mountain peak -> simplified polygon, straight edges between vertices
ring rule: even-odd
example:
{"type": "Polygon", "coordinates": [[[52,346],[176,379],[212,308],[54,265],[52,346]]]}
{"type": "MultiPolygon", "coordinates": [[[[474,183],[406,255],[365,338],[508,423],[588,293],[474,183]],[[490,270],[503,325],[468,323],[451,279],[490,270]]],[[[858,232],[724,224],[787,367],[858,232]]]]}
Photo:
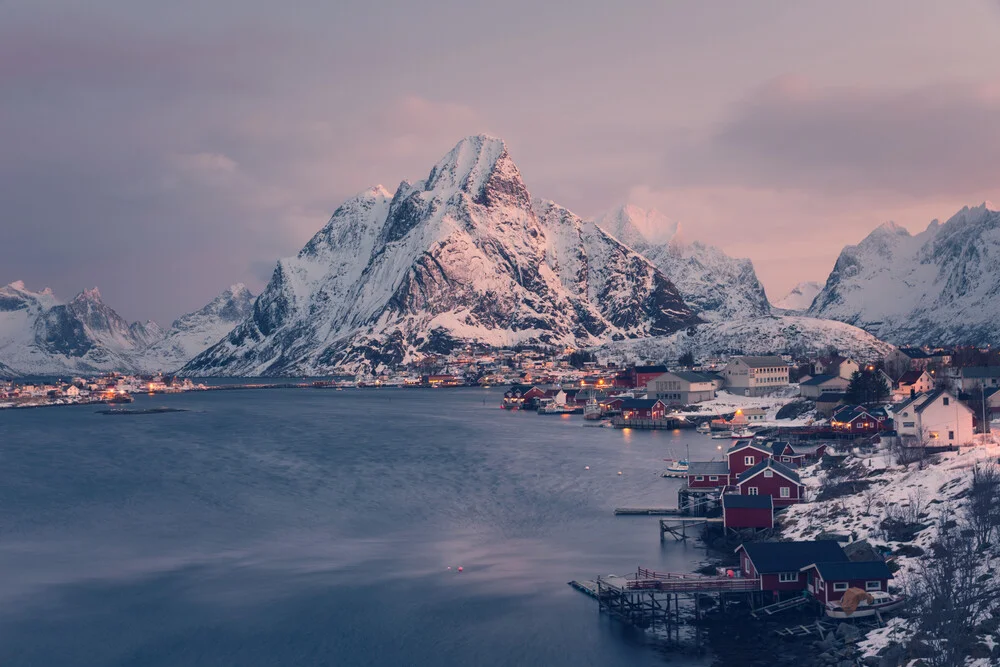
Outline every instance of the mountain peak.
{"type": "Polygon", "coordinates": [[[633,204],[623,204],[598,219],[597,224],[628,246],[640,249],[649,243],[659,243],[678,244],[682,243],[680,235],[680,224],[655,209],[646,209],[633,204]]]}
{"type": "Polygon", "coordinates": [[[7,287],[20,291],[25,291],[26,289],[25,283],[21,280],[17,280],[12,282],[7,285],[7,287]]]}
{"type": "Polygon", "coordinates": [[[95,287],[82,290],[73,300],[75,302],[101,302],[102,298],[99,290],[95,285],[95,287]]]}
{"type": "Polygon", "coordinates": [[[470,195],[476,203],[487,206],[497,204],[514,204],[530,209],[530,196],[512,159],[503,140],[484,134],[465,137],[433,167],[423,185],[424,191],[441,191],[446,193],[455,190],[462,191],[470,195]]]}

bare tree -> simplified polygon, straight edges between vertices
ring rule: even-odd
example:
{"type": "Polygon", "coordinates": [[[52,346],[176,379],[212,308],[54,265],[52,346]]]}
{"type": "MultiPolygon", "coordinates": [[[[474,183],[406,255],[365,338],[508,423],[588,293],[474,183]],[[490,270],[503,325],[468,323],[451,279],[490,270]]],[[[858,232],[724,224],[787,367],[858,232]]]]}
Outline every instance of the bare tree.
{"type": "Polygon", "coordinates": [[[869,516],[872,510],[881,499],[882,497],[882,492],[880,488],[871,486],[866,488],[861,495],[865,515],[869,516]]]}
{"type": "Polygon", "coordinates": [[[966,522],[976,541],[976,548],[983,551],[990,543],[992,537],[1000,523],[1000,471],[994,463],[988,463],[983,465],[977,465],[973,470],[966,516],[966,522]]]}
{"type": "Polygon", "coordinates": [[[933,667],[960,667],[965,664],[970,650],[977,642],[978,626],[989,617],[991,605],[999,590],[994,577],[988,577],[981,582],[977,567],[980,561],[970,540],[964,538],[947,509],[940,518],[938,538],[924,561],[924,568],[917,574],[914,585],[919,632],[916,638],[929,644],[933,649],[924,660],[933,667]]]}

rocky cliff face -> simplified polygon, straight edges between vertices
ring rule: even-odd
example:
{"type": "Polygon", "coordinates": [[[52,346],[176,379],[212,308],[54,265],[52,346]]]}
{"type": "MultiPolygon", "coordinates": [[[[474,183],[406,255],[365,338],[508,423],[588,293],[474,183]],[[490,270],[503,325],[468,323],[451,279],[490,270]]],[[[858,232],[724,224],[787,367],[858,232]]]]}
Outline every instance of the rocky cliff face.
{"type": "Polygon", "coordinates": [[[655,211],[648,211],[631,205],[621,207],[597,219],[597,225],[627,246],[643,255],[675,285],[686,302],[696,310],[703,319],[714,322],[761,317],[770,314],[770,304],[750,260],[730,257],[716,247],[697,242],[686,242],[680,225],[655,211]],[[649,240],[652,230],[656,230],[657,242],[649,240]]]}
{"type": "Polygon", "coordinates": [[[988,203],[975,207],[965,207],[944,224],[934,221],[921,233],[912,236],[906,229],[892,223],[883,224],[858,244],[843,249],[825,285],[808,312],[812,315],[848,322],[896,344],[1000,344],[1000,213],[988,203]]]}
{"type": "Polygon", "coordinates": [[[810,307],[813,301],[823,288],[823,284],[815,281],[800,282],[787,294],[780,300],[774,303],[774,307],[782,310],[793,311],[807,311],[810,307]]]}
{"type": "Polygon", "coordinates": [[[346,202],[296,257],[281,260],[251,313],[227,338],[190,362],[184,372],[236,375],[320,373],[343,367],[370,368],[403,361],[427,352],[445,352],[466,340],[501,346],[522,343],[589,345],[605,340],[668,333],[699,321],[665,276],[633,250],[557,206],[533,201],[502,140],[480,135],[463,140],[431,170],[425,181],[402,183],[392,195],[378,186],[346,202]]]}

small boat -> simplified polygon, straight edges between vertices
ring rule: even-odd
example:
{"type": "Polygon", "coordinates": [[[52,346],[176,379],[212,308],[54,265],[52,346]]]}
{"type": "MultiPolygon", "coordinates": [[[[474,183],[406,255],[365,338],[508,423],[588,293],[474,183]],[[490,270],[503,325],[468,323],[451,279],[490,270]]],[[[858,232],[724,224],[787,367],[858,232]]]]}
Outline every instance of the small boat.
{"type": "Polygon", "coordinates": [[[590,398],[583,408],[583,415],[585,420],[600,420],[603,415],[602,409],[599,403],[595,398],[590,398]]]}
{"type": "Polygon", "coordinates": [[[664,459],[668,462],[668,466],[661,476],[664,477],[687,477],[689,465],[689,463],[687,459],[677,461],[670,459],[664,459]]]}
{"type": "Polygon", "coordinates": [[[732,431],[728,431],[724,432],[716,432],[712,433],[710,437],[713,439],[731,439],[734,437],[732,431]]]}
{"type": "Polygon", "coordinates": [[[708,422],[701,422],[696,428],[697,433],[707,434],[711,432],[711,428],[708,422]]]}
{"type": "Polygon", "coordinates": [[[752,438],[754,434],[749,428],[743,427],[732,431],[731,437],[735,439],[741,439],[752,438]]]}
{"type": "MultiPolygon", "coordinates": [[[[833,601],[826,604],[825,612],[828,617],[838,619],[873,617],[877,613],[888,613],[900,608],[907,602],[906,597],[901,595],[896,596],[883,591],[872,591],[867,594],[872,598],[871,603],[866,598],[862,598],[853,612],[849,613],[842,608],[841,601],[833,601]]],[[[857,589],[859,593],[865,593],[857,589]]]]}

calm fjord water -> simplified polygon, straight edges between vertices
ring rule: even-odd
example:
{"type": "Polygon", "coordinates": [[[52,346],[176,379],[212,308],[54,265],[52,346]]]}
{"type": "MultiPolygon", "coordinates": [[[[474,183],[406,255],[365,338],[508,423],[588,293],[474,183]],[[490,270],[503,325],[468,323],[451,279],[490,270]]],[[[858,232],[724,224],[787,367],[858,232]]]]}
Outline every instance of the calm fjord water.
{"type": "Polygon", "coordinates": [[[0,412],[0,665],[451,665],[638,666],[664,663],[639,634],[598,614],[596,603],[565,585],[568,580],[643,567],[688,571],[704,554],[693,545],[659,544],[655,518],[614,518],[615,505],[674,505],[679,482],[658,477],[664,458],[690,447],[693,458],[711,458],[717,443],[693,433],[631,432],[581,427],[582,419],[502,412],[497,390],[302,390],[210,392],[139,398],[132,407],[186,407],[190,412],[135,416],[102,416],[91,406],[0,412]]]}

